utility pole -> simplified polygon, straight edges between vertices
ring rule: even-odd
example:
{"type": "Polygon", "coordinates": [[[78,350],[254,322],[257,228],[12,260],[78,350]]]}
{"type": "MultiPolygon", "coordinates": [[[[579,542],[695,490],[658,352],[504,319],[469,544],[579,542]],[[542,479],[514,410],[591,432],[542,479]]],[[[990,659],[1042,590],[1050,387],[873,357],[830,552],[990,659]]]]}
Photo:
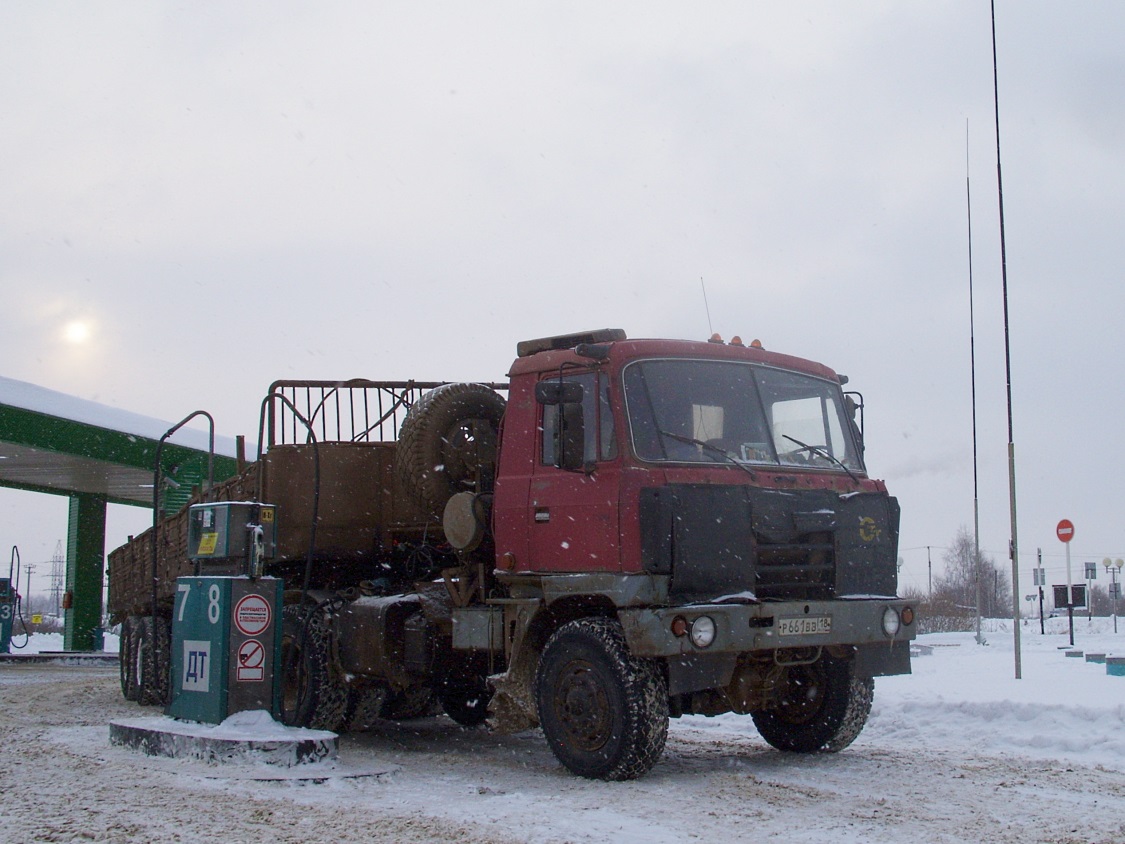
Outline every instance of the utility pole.
{"type": "Polygon", "coordinates": [[[24,565],[26,574],[25,589],[27,602],[24,607],[30,612],[31,592],[31,577],[36,565],[30,562],[24,565]]]}
{"type": "Polygon", "coordinates": [[[1012,575],[1014,676],[1017,680],[1022,678],[1020,626],[1017,511],[1011,365],[1007,268],[1004,206],[1003,199],[998,91],[997,47],[995,15],[995,0],[990,3],[992,24],[993,87],[997,165],[997,176],[1003,304],[1006,387],[1007,403],[1009,501],[1011,534],[1009,548],[1012,575]]]}
{"type": "Polygon", "coordinates": [[[927,554],[928,576],[928,599],[932,605],[932,562],[930,552],[930,546],[926,546],[927,554]]]}
{"type": "Polygon", "coordinates": [[[65,574],[65,559],[62,552],[61,539],[56,544],[56,548],[51,560],[52,568],[51,574],[54,611],[56,618],[61,616],[61,596],[64,590],[65,574]]]}

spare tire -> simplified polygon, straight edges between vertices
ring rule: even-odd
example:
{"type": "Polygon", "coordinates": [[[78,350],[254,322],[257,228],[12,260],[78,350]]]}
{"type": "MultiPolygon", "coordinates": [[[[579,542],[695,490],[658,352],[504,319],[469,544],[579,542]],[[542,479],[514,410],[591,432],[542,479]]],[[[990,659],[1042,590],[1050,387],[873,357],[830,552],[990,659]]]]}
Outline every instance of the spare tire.
{"type": "Polygon", "coordinates": [[[497,435],[506,404],[504,398],[484,384],[456,383],[440,386],[426,393],[410,408],[401,427],[395,455],[395,471],[407,492],[428,513],[440,518],[447,502],[455,493],[463,491],[487,492],[495,473],[497,435]]]}

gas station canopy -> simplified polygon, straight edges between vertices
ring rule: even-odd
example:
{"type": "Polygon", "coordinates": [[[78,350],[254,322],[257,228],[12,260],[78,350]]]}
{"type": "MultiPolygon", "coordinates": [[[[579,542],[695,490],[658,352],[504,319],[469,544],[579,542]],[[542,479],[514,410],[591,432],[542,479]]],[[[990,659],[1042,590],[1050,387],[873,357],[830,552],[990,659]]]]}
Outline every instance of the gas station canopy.
{"type": "MultiPolygon", "coordinates": [[[[158,442],[173,424],[120,410],[16,380],[0,377],[0,486],[65,495],[81,494],[99,497],[110,503],[152,506],[154,461],[158,442]]],[[[162,451],[162,471],[172,487],[165,494],[165,509],[174,509],[187,500],[192,486],[205,481],[208,452],[208,432],[184,427],[167,441],[162,451]]],[[[235,471],[236,445],[233,439],[215,437],[215,479],[231,476],[235,471]]]]}
{"type": "Polygon", "coordinates": [[[0,486],[69,497],[64,643],[67,650],[96,650],[102,646],[102,591],[105,569],[105,519],[107,503],[153,507],[155,464],[159,450],[162,482],[161,509],[173,513],[189,500],[193,487],[205,484],[210,470],[216,482],[235,475],[239,462],[235,440],[215,437],[213,461],[209,446],[210,432],[184,427],[160,444],[174,424],[141,416],[16,380],[0,377],[0,486]]]}

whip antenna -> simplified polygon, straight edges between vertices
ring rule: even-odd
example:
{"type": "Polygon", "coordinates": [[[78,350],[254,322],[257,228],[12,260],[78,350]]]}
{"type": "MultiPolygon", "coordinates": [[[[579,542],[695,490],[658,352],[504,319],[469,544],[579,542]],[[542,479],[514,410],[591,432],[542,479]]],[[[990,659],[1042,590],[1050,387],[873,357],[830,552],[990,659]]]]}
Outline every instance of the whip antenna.
{"type": "Polygon", "coordinates": [[[708,332],[710,336],[714,333],[711,321],[705,286],[703,278],[701,275],[701,286],[708,324],[708,332]]]}

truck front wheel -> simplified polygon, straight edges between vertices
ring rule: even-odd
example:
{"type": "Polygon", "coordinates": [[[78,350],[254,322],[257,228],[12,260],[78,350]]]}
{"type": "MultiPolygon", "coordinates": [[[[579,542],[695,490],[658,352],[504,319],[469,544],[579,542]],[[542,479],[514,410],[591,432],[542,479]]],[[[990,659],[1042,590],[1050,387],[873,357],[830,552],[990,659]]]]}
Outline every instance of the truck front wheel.
{"type": "Polygon", "coordinates": [[[853,662],[824,655],[813,664],[787,667],[779,701],[771,708],[753,712],[752,717],[759,732],[768,743],[779,750],[806,753],[821,751],[837,752],[850,745],[859,734],[865,724],[872,705],[874,684],[872,679],[854,677],[853,662]]]}
{"type": "Polygon", "coordinates": [[[632,780],[649,772],[664,750],[668,726],[668,707],[666,683],[656,661],[631,657],[619,622],[605,618],[585,618],[564,624],[548,640],[539,662],[535,684],[539,720],[554,755],[570,772],[589,778],[607,780],[632,780]]]}

